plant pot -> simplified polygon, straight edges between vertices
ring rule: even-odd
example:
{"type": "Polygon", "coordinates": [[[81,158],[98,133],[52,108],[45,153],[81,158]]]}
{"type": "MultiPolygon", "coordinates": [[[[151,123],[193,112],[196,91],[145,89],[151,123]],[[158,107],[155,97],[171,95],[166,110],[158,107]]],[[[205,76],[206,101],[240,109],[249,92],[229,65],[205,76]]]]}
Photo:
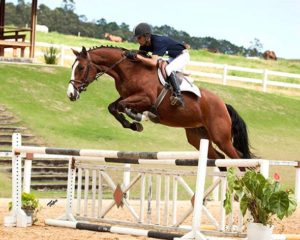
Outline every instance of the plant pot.
{"type": "Polygon", "coordinates": [[[37,220],[37,214],[36,210],[28,209],[23,209],[28,218],[31,219],[31,224],[34,224],[37,220]]]}
{"type": "Polygon", "coordinates": [[[247,234],[248,240],[271,240],[272,238],[272,234],[273,226],[268,225],[266,226],[260,223],[249,223],[248,225],[247,234]]]}

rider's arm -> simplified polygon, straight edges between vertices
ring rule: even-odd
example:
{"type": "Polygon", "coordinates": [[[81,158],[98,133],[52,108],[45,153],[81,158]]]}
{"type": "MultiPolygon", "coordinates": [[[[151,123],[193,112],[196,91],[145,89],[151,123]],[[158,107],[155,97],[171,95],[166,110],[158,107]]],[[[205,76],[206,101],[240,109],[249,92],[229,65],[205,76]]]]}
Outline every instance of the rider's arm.
{"type": "Polygon", "coordinates": [[[157,63],[159,56],[157,55],[152,55],[151,58],[147,58],[142,56],[143,55],[137,54],[137,59],[141,61],[146,65],[151,66],[156,66],[157,64],[157,63]]]}

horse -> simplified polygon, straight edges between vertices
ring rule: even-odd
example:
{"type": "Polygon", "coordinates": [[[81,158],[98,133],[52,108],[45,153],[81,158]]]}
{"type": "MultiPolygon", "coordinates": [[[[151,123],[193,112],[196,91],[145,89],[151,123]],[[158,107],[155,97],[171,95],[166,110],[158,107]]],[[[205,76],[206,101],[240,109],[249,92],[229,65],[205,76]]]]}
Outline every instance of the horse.
{"type": "Polygon", "coordinates": [[[225,158],[225,154],[230,158],[251,158],[254,156],[250,150],[246,123],[232,106],[224,103],[217,95],[210,91],[200,87],[201,94],[201,98],[190,92],[182,92],[185,104],[184,108],[171,105],[169,98],[172,94],[169,89],[164,98],[157,104],[160,93],[163,91],[164,87],[159,81],[158,71],[157,67],[151,67],[126,57],[126,49],[109,46],[101,46],[92,48],[87,51],[84,46],[80,52],[73,50],[76,58],[72,67],[72,72],[71,79],[68,84],[67,95],[71,101],[75,101],[79,99],[81,92],[87,90],[87,86],[104,74],[107,74],[113,78],[115,82],[115,87],[120,96],[117,100],[109,104],[108,110],[124,128],[128,128],[134,131],[143,131],[142,124],[139,122],[143,117],[142,113],[148,113],[148,117],[154,122],[162,124],[171,127],[179,127],[185,129],[187,139],[189,144],[199,150],[199,145],[200,139],[204,138],[209,140],[208,158],[213,159],[225,158]],[[136,121],[130,122],[126,115],[136,121]],[[214,144],[219,148],[218,151],[214,144]]]}
{"type": "Polygon", "coordinates": [[[113,35],[108,33],[105,33],[104,37],[110,40],[110,41],[117,42],[122,42],[122,38],[118,36],[113,35]]]}
{"type": "Polygon", "coordinates": [[[277,58],[277,57],[274,51],[272,51],[268,50],[263,53],[263,57],[265,60],[272,59],[270,60],[275,60],[276,62],[277,58]]]}

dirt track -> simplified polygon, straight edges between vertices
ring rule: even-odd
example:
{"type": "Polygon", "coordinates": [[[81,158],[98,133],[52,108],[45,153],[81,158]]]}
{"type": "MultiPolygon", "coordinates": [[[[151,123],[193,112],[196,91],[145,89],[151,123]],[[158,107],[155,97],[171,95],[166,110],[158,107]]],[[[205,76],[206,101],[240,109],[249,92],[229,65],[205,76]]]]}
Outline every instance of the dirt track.
{"type": "MultiPolygon", "coordinates": [[[[45,218],[56,218],[62,215],[64,211],[64,200],[59,200],[58,203],[51,207],[46,206],[49,200],[44,199],[40,200],[42,207],[38,215],[38,221],[35,226],[26,228],[7,228],[3,226],[3,218],[8,215],[8,199],[0,199],[0,236],[1,240],[31,240],[35,239],[52,240],[82,240],[86,239],[93,240],[116,240],[148,239],[144,237],[138,237],[126,235],[113,234],[71,229],[45,226],[44,221],[45,218]]],[[[295,214],[291,217],[282,221],[277,221],[274,229],[274,233],[279,233],[300,234],[300,208],[299,206],[295,214]]],[[[121,209],[118,210],[115,208],[111,215],[126,217],[127,212],[121,209]]],[[[217,206],[210,206],[211,211],[218,211],[217,206]]],[[[204,223],[208,223],[204,217],[204,223]]]]}

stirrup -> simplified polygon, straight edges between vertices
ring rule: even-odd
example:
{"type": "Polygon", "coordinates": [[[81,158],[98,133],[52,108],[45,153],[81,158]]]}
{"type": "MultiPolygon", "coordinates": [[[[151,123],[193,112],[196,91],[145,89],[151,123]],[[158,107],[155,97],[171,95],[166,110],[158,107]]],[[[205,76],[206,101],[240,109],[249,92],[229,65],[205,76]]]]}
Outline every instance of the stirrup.
{"type": "Polygon", "coordinates": [[[184,102],[182,96],[176,96],[172,95],[170,98],[171,104],[173,107],[174,105],[184,107],[184,102]]]}

